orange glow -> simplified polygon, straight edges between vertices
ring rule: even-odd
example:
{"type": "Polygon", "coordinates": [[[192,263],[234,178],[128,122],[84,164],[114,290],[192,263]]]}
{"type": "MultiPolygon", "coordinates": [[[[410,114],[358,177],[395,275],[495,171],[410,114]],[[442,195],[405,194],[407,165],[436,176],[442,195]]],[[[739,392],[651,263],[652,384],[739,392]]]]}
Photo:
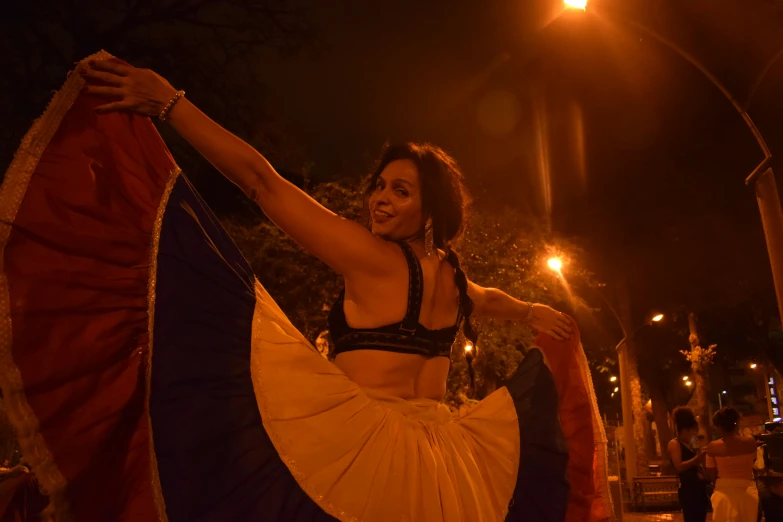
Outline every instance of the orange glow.
{"type": "Polygon", "coordinates": [[[662,314],[656,314],[652,319],[653,322],[660,322],[662,319],[663,321],[664,315],[662,314]]]}
{"type": "Polygon", "coordinates": [[[756,363],[752,363],[750,366],[751,369],[755,369],[757,368],[757,364],[756,363]]]}
{"type": "Polygon", "coordinates": [[[465,352],[471,352],[473,348],[473,347],[472,343],[468,342],[465,346],[464,348],[465,352]]]}
{"type": "Polygon", "coordinates": [[[547,262],[548,267],[552,270],[559,273],[562,269],[563,265],[562,259],[555,257],[552,258],[550,258],[547,262]]]}
{"type": "Polygon", "coordinates": [[[615,382],[617,381],[617,377],[615,376],[613,376],[609,378],[610,382],[615,382]]]}
{"type": "Polygon", "coordinates": [[[533,115],[534,121],[537,173],[540,179],[541,194],[546,214],[546,220],[547,227],[551,226],[552,208],[552,193],[550,149],[548,113],[546,110],[547,102],[543,86],[537,86],[533,94],[534,98],[533,115]]]}
{"type": "Polygon", "coordinates": [[[689,387],[692,386],[692,382],[688,380],[688,381],[685,382],[685,385],[689,387]]]}
{"type": "Polygon", "coordinates": [[[587,1],[588,0],[564,0],[564,3],[567,7],[572,8],[584,10],[586,9],[587,1]]]}
{"type": "Polygon", "coordinates": [[[583,190],[586,188],[587,182],[586,150],[585,129],[584,117],[581,106],[576,102],[572,102],[572,121],[574,136],[574,148],[576,163],[576,171],[583,190]]]}

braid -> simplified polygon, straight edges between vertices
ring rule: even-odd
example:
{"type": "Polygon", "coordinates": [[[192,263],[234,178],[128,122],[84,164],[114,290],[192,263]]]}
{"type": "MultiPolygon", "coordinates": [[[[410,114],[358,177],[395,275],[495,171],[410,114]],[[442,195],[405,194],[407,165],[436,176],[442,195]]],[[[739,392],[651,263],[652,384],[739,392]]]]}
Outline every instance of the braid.
{"type": "Polygon", "coordinates": [[[463,317],[462,330],[466,338],[476,347],[478,335],[473,325],[471,318],[474,306],[473,302],[468,293],[467,278],[461,266],[459,258],[455,251],[448,247],[446,248],[447,256],[447,261],[455,268],[455,283],[458,289],[460,296],[460,308],[463,317]]]}

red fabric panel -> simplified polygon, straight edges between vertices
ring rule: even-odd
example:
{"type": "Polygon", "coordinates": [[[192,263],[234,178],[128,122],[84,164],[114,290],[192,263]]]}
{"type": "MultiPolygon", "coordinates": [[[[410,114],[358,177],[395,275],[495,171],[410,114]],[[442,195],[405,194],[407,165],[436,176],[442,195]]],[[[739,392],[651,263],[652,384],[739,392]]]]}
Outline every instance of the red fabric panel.
{"type": "Polygon", "coordinates": [[[556,341],[550,336],[541,334],[536,337],[534,345],[542,349],[555,380],[560,400],[560,417],[562,429],[568,445],[569,459],[567,474],[571,487],[566,522],[598,522],[611,518],[606,511],[606,498],[600,498],[609,492],[601,492],[600,464],[594,433],[594,412],[589,389],[582,375],[579,363],[580,350],[581,350],[578,330],[570,341],[556,341]]]}
{"type": "Polygon", "coordinates": [[[18,212],[4,256],[10,296],[13,339],[13,357],[21,373],[28,402],[40,423],[40,430],[58,468],[68,482],[67,497],[74,520],[157,521],[151,486],[151,454],[146,397],[146,367],[149,343],[147,298],[153,226],[158,207],[174,163],[150,119],[122,114],[97,115],[92,109],[104,101],[81,93],[41,157],[18,212]]]}

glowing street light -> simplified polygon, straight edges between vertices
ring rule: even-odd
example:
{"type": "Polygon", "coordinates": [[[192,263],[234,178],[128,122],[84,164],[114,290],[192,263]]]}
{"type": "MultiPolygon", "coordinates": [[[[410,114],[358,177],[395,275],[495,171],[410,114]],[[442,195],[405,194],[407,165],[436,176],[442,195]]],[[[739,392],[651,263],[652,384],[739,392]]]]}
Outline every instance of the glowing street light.
{"type": "Polygon", "coordinates": [[[617,387],[614,389],[614,393],[618,393],[619,391],[619,387],[617,387]]]}
{"type": "Polygon", "coordinates": [[[654,316],[653,315],[652,320],[654,322],[659,322],[663,320],[664,318],[664,314],[658,314],[654,316]]]}
{"type": "Polygon", "coordinates": [[[560,273],[562,269],[563,265],[562,259],[555,257],[551,258],[547,261],[547,263],[548,267],[552,270],[558,273],[560,273]]]}
{"type": "Polygon", "coordinates": [[[685,385],[688,387],[692,386],[693,383],[689,380],[685,382],[685,385]]]}
{"type": "Polygon", "coordinates": [[[617,381],[617,377],[615,376],[611,376],[609,380],[611,381],[609,382],[615,382],[617,381]]]}
{"type": "Polygon", "coordinates": [[[757,368],[757,364],[756,363],[752,363],[751,365],[750,363],[750,367],[751,369],[755,369],[757,368]]]}
{"type": "Polygon", "coordinates": [[[587,0],[564,0],[564,2],[565,6],[569,8],[585,10],[587,4],[587,0]]]}
{"type": "Polygon", "coordinates": [[[689,379],[689,377],[687,376],[683,376],[682,379],[684,381],[688,381],[689,379]]]}
{"type": "Polygon", "coordinates": [[[468,353],[472,352],[473,348],[473,344],[471,342],[467,342],[464,347],[464,351],[467,353],[468,353]]]}

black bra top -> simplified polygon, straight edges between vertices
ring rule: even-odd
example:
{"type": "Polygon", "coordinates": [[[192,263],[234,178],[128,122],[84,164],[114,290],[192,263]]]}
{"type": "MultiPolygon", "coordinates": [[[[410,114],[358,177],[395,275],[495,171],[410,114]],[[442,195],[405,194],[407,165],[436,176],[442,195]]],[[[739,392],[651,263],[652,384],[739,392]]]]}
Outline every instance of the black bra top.
{"type": "Polygon", "coordinates": [[[333,306],[328,317],[329,330],[335,346],[335,354],[356,350],[378,350],[432,356],[449,357],[462,318],[461,305],[456,324],[450,327],[435,330],[431,330],[418,323],[423,294],[423,277],[421,264],[408,243],[399,243],[408,263],[409,281],[408,300],[406,314],[403,320],[397,323],[374,328],[353,328],[348,325],[344,310],[345,291],[343,290],[333,306]]]}

